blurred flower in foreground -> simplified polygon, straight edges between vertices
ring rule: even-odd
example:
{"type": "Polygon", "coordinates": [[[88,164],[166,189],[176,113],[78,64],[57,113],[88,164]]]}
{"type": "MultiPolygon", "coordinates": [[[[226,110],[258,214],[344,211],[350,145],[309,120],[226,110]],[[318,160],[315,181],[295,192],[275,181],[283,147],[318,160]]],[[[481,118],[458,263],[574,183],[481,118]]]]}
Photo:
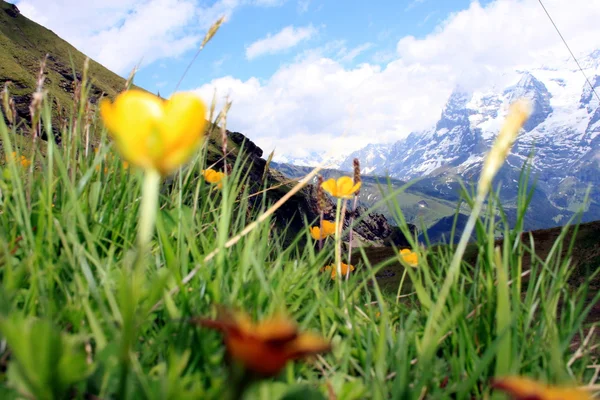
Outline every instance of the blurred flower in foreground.
{"type": "Polygon", "coordinates": [[[215,169],[206,169],[208,170],[203,170],[202,173],[206,181],[212,184],[218,183],[217,187],[220,188],[218,189],[222,188],[222,180],[225,176],[225,173],[218,171],[213,170],[215,169]]]}
{"type": "Polygon", "coordinates": [[[574,388],[548,386],[524,377],[508,377],[496,380],[492,383],[492,387],[505,392],[510,395],[512,399],[517,400],[588,400],[592,399],[591,395],[585,391],[574,388]]]}
{"type": "MultiPolygon", "coordinates": [[[[337,274],[337,269],[335,265],[329,265],[322,268],[321,271],[331,271],[331,279],[335,279],[337,274]]],[[[355,270],[355,268],[353,265],[350,265],[343,263],[341,263],[341,274],[345,276],[348,272],[348,268],[351,272],[355,270]]]]}
{"type": "Polygon", "coordinates": [[[337,181],[332,178],[322,183],[322,188],[331,195],[335,197],[347,199],[352,197],[356,191],[360,189],[361,185],[360,181],[355,184],[353,178],[345,176],[337,179],[337,181]]]}
{"type": "Polygon", "coordinates": [[[412,251],[409,249],[404,249],[400,251],[401,258],[402,256],[403,261],[412,267],[416,267],[418,264],[418,257],[417,253],[412,251]]]}
{"type": "Polygon", "coordinates": [[[170,99],[166,101],[152,94],[139,90],[128,90],[118,95],[114,102],[103,100],[100,105],[100,111],[104,123],[114,139],[119,150],[127,161],[148,170],[155,170],[164,176],[174,171],[186,162],[192,154],[200,145],[204,137],[206,107],[202,100],[196,95],[191,93],[176,93],[170,99]]]}
{"type": "Polygon", "coordinates": [[[311,227],[310,231],[311,235],[314,240],[318,240],[323,239],[329,236],[335,234],[336,226],[335,222],[323,220],[320,228],[316,226],[311,227]]]}
{"type": "MultiPolygon", "coordinates": [[[[27,159],[24,155],[21,155],[19,160],[18,160],[22,167],[26,168],[30,166],[31,165],[31,161],[27,159]]],[[[14,151],[11,153],[12,159],[16,160],[17,158],[17,152],[14,151]]]]}
{"type": "Polygon", "coordinates": [[[215,320],[197,318],[192,321],[202,326],[220,331],[223,335],[228,354],[236,361],[240,363],[249,370],[265,377],[277,375],[288,361],[303,358],[307,356],[330,351],[331,347],[329,343],[319,336],[309,333],[301,333],[294,322],[282,316],[279,316],[254,324],[248,315],[238,312],[234,313],[226,310],[220,310],[220,316],[215,320]]]}

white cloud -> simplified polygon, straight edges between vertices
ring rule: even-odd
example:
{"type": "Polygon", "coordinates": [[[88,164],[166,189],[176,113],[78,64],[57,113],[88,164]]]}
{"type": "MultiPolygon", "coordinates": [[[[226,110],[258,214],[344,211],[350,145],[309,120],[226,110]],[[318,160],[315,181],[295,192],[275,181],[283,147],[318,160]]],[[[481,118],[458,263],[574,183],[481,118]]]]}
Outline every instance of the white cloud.
{"type": "Polygon", "coordinates": [[[358,56],[365,51],[373,47],[373,43],[365,43],[360,45],[349,50],[345,48],[337,54],[339,55],[340,61],[345,62],[350,62],[354,60],[358,56]]]}
{"type": "Polygon", "coordinates": [[[265,38],[257,40],[246,48],[246,58],[250,60],[263,55],[277,53],[294,47],[300,43],[300,42],[311,38],[318,30],[311,25],[310,26],[296,28],[292,26],[287,26],[274,35],[268,34],[265,38]]]}
{"type": "Polygon", "coordinates": [[[201,0],[104,0],[100,1],[84,0],[21,0],[16,4],[24,15],[50,29],[92,58],[121,75],[127,75],[132,68],[139,63],[148,64],[156,60],[177,57],[189,50],[197,47],[207,29],[222,15],[229,19],[234,11],[242,5],[273,6],[282,4],[285,0],[218,0],[207,6],[203,6],[201,0]]]}
{"type": "MultiPolygon", "coordinates": [[[[482,79],[487,79],[486,68],[494,74],[500,69],[506,68],[525,67],[532,64],[552,62],[569,55],[567,51],[537,0],[498,0],[484,7],[477,2],[473,2],[468,9],[454,14],[441,24],[436,31],[422,39],[408,36],[399,41],[397,47],[398,54],[406,63],[428,65],[450,65],[455,70],[463,71],[463,75],[480,74],[483,70],[482,79]]],[[[581,53],[600,47],[600,8],[597,3],[584,0],[546,0],[545,5],[574,52],[581,53]]],[[[482,82],[473,82],[477,85],[482,82]]]]}
{"type": "MultiPolygon", "coordinates": [[[[395,58],[384,66],[365,64],[350,68],[333,59],[345,45],[343,41],[329,42],[320,48],[304,53],[266,80],[251,79],[244,81],[231,77],[219,78],[199,88],[198,92],[207,100],[211,99],[216,86],[221,101],[228,93],[233,102],[228,121],[229,127],[247,134],[268,153],[275,147],[281,155],[300,156],[314,150],[334,149],[341,153],[351,151],[370,143],[394,142],[412,132],[428,128],[436,121],[450,93],[457,85],[484,88],[509,79],[505,72],[516,68],[568,60],[568,54],[536,0],[498,0],[484,7],[475,2],[468,9],[451,15],[425,38],[405,37],[398,42],[395,58]]],[[[545,4],[574,50],[579,54],[600,48],[600,8],[586,0],[546,0],[545,4]]],[[[380,52],[382,62],[390,56],[380,52]]]]}

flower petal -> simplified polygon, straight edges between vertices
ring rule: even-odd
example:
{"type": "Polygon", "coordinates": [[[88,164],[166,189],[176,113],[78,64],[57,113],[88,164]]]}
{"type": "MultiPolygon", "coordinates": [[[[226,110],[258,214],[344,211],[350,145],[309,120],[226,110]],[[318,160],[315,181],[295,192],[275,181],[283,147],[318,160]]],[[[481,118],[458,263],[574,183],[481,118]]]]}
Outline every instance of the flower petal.
{"type": "Polygon", "coordinates": [[[291,343],[287,351],[289,359],[296,359],[302,357],[319,353],[327,352],[331,350],[331,346],[329,342],[318,336],[310,333],[304,333],[300,335],[291,343]]]}
{"type": "Polygon", "coordinates": [[[339,197],[343,198],[347,197],[353,193],[352,190],[354,183],[352,178],[345,176],[338,178],[337,182],[338,196],[339,197]]]}
{"type": "Polygon", "coordinates": [[[492,384],[493,387],[509,394],[514,400],[529,400],[533,399],[540,400],[591,400],[590,394],[575,388],[567,388],[551,387],[524,377],[507,377],[494,381],[492,384]]]}
{"type": "Polygon", "coordinates": [[[322,225],[323,235],[327,236],[335,234],[336,228],[336,223],[331,221],[325,220],[322,221],[322,225]]]}
{"type": "Polygon", "coordinates": [[[316,227],[311,227],[310,231],[311,235],[314,240],[320,240],[321,238],[321,233],[319,227],[318,227],[314,226],[316,227]]]}
{"type": "Polygon", "coordinates": [[[104,122],[119,150],[128,161],[145,168],[153,168],[153,163],[149,150],[157,140],[157,133],[158,125],[163,115],[162,101],[152,94],[138,90],[129,90],[120,94],[112,104],[109,100],[103,100],[100,105],[100,112],[104,122]]]}
{"type": "Polygon", "coordinates": [[[338,192],[337,190],[337,186],[336,181],[332,178],[331,178],[321,184],[321,187],[327,192],[333,196],[336,197],[338,192]]]}
{"type": "Polygon", "coordinates": [[[197,96],[191,93],[175,93],[165,104],[165,116],[161,122],[160,133],[161,143],[164,148],[165,157],[161,161],[162,168],[168,173],[180,167],[199,146],[201,144],[205,134],[204,130],[207,122],[205,118],[206,108],[201,99],[197,96]]]}

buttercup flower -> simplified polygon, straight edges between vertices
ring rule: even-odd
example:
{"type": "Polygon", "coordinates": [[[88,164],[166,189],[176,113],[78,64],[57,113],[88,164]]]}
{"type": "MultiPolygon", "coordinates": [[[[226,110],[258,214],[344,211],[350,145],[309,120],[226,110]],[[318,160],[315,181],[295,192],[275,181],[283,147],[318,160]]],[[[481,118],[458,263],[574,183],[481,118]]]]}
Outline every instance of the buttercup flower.
{"type": "MultiPolygon", "coordinates": [[[[21,155],[18,161],[24,169],[30,166],[32,162],[23,155],[21,155]]],[[[12,151],[11,154],[12,159],[17,159],[17,153],[16,151],[12,151]]]]}
{"type": "Polygon", "coordinates": [[[515,400],[588,400],[592,399],[591,395],[587,392],[576,388],[560,387],[549,386],[524,377],[506,377],[493,382],[492,387],[507,393],[515,400]]]}
{"type": "Polygon", "coordinates": [[[225,173],[218,171],[213,170],[215,169],[206,169],[208,170],[203,170],[202,173],[206,181],[212,184],[218,183],[217,187],[220,188],[218,189],[222,188],[222,180],[225,176],[225,173]]]}
{"type": "Polygon", "coordinates": [[[345,176],[337,179],[337,181],[332,178],[322,183],[322,188],[331,195],[335,197],[347,199],[352,197],[357,190],[361,187],[361,182],[357,182],[355,185],[353,178],[345,176]]]}
{"type": "Polygon", "coordinates": [[[202,326],[220,331],[223,335],[226,348],[232,359],[242,364],[249,370],[266,377],[277,375],[288,361],[299,359],[307,356],[329,351],[331,347],[329,343],[322,338],[310,333],[301,333],[294,322],[282,316],[278,316],[255,324],[250,319],[248,315],[241,313],[233,313],[222,309],[220,315],[216,320],[200,319],[192,321],[202,326]]]}
{"type": "MultiPolygon", "coordinates": [[[[337,274],[337,267],[334,265],[329,265],[322,268],[321,271],[331,271],[331,279],[335,279],[337,274]]],[[[351,272],[355,270],[355,268],[353,265],[350,265],[343,263],[341,263],[341,271],[343,276],[345,276],[348,272],[348,268],[351,272]]]]}
{"type": "Polygon", "coordinates": [[[310,231],[311,235],[314,240],[318,240],[323,239],[335,233],[336,226],[335,222],[323,220],[320,228],[316,226],[311,227],[310,231]]]}
{"type": "Polygon", "coordinates": [[[113,104],[108,100],[103,100],[100,105],[100,112],[105,125],[114,139],[117,147],[127,161],[143,168],[157,171],[162,175],[167,175],[175,170],[185,163],[202,142],[204,135],[206,106],[199,97],[191,93],[176,93],[167,101],[149,93],[139,90],[129,90],[119,94],[113,104]]]}
{"type": "Polygon", "coordinates": [[[417,253],[412,251],[409,249],[404,249],[400,251],[400,254],[404,262],[405,262],[412,267],[416,267],[418,264],[418,257],[417,253]]]}

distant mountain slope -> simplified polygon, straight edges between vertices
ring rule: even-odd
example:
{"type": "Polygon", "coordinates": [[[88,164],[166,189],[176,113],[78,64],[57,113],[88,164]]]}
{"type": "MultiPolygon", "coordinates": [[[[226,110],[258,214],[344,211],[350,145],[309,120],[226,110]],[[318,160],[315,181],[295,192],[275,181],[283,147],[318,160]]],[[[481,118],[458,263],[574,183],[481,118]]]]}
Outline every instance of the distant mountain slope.
{"type": "MultiPolygon", "coordinates": [[[[5,81],[12,81],[10,92],[15,100],[18,117],[18,122],[28,123],[30,119],[29,107],[36,83],[40,68],[40,63],[48,53],[46,69],[45,88],[55,100],[54,105],[55,112],[58,103],[70,111],[73,104],[74,78],[73,68],[75,68],[77,78],[80,79],[86,56],[51,31],[21,15],[17,7],[4,1],[0,0],[0,91],[4,86],[5,81]]],[[[102,94],[112,97],[125,88],[125,80],[96,62],[90,59],[89,68],[89,73],[92,83],[90,98],[94,104],[102,94]]]]}
{"type": "MultiPolygon", "coordinates": [[[[351,170],[352,158],[359,157],[364,172],[381,176],[389,175],[402,181],[420,177],[443,197],[455,196],[459,179],[476,182],[486,153],[492,144],[501,126],[509,104],[518,98],[525,97],[532,100],[534,111],[524,128],[496,182],[501,184],[502,203],[508,207],[515,206],[520,171],[530,154],[534,154],[531,164],[533,178],[537,179],[537,191],[531,208],[528,229],[537,229],[563,224],[583,203],[586,190],[591,185],[591,204],[584,216],[584,220],[600,219],[600,105],[598,99],[572,60],[563,60],[551,66],[542,66],[526,71],[513,71],[506,79],[510,84],[503,88],[493,88],[483,91],[469,91],[459,88],[452,93],[437,123],[428,130],[412,133],[406,138],[388,146],[370,145],[350,155],[340,166],[345,170],[351,170]]],[[[600,49],[579,60],[597,91],[600,92],[600,49]]]]}
{"type": "MultiPolygon", "coordinates": [[[[438,196],[436,191],[427,186],[416,182],[402,193],[398,194],[396,198],[408,222],[415,225],[420,230],[426,229],[441,219],[456,214],[456,199],[446,200],[438,196]]],[[[368,208],[372,207],[382,199],[382,193],[389,193],[387,178],[382,178],[370,176],[363,176],[359,199],[359,203],[368,208]]],[[[276,163],[272,163],[272,167],[278,170],[286,176],[293,179],[301,178],[310,172],[313,167],[276,163]]],[[[348,174],[341,171],[332,169],[323,169],[321,173],[325,179],[336,178],[348,174]]],[[[394,221],[394,211],[384,205],[374,211],[380,212],[390,221],[394,221]]],[[[392,191],[396,190],[407,183],[393,178],[390,181],[392,191]]]]}

